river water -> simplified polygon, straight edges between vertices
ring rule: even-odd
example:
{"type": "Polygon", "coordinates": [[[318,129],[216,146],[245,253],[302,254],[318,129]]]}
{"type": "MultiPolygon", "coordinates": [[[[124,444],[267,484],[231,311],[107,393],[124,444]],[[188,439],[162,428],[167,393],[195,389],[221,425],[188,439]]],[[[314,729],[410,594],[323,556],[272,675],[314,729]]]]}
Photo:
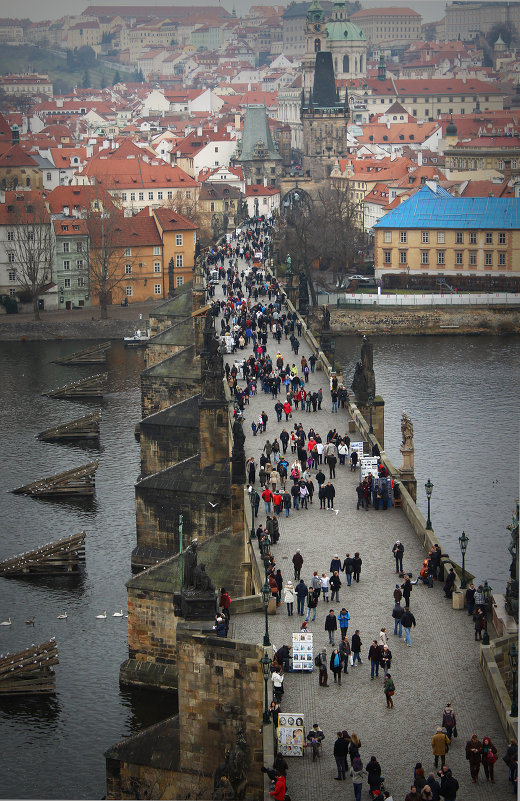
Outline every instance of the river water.
{"type": "Polygon", "coordinates": [[[102,402],[75,402],[42,397],[42,393],[103,370],[97,367],[68,367],[52,364],[52,360],[81,349],[85,344],[76,342],[0,343],[0,407],[2,438],[0,485],[2,489],[2,531],[0,541],[0,560],[79,531],[86,530],[86,567],[82,580],[57,577],[35,580],[0,579],[0,621],[12,617],[12,627],[0,627],[0,653],[6,655],[56,636],[60,662],[56,669],[56,695],[51,698],[0,699],[0,739],[3,754],[1,792],[2,798],[102,798],[105,793],[105,767],[103,753],[112,744],[175,711],[173,698],[119,689],[118,678],[119,665],[127,656],[127,619],[112,617],[112,613],[126,607],[125,583],[130,577],[130,553],[135,544],[135,505],[133,485],[139,472],[139,449],[133,430],[140,417],[139,375],[143,367],[142,351],[128,350],[116,342],[107,355],[108,390],[102,402]],[[7,491],[36,479],[77,466],[99,458],[94,499],[47,501],[12,494],[7,491]],[[34,439],[41,430],[76,418],[101,406],[100,449],[44,443],[34,439]],[[34,629],[23,622],[35,615],[34,629]],[[68,620],[57,620],[58,615],[67,612],[68,620]],[[107,620],[95,619],[106,610],[107,620]]]}
{"type": "MultiPolygon", "coordinates": [[[[462,563],[458,539],[463,530],[470,539],[466,556],[466,568],[482,583],[486,578],[495,590],[504,593],[511,559],[507,550],[510,540],[507,529],[519,491],[519,423],[518,400],[520,337],[454,336],[431,337],[370,336],[373,345],[376,392],[385,399],[385,449],[397,469],[401,463],[401,414],[405,410],[414,423],[415,473],[418,482],[417,501],[426,518],[427,506],[424,484],[430,478],[434,485],[431,503],[431,520],[436,535],[443,547],[457,562],[462,563]]],[[[360,359],[361,337],[337,337],[336,361],[343,366],[346,385],[351,386],[356,361],[360,359]]]]}
{"type": "MultiPolygon", "coordinates": [[[[66,367],[52,364],[52,360],[84,347],[77,342],[0,343],[2,378],[0,384],[2,521],[0,560],[83,529],[87,531],[85,572],[82,579],[50,578],[36,581],[0,579],[0,621],[12,617],[12,627],[0,627],[0,653],[7,654],[56,635],[61,663],[56,667],[57,694],[49,699],[0,699],[0,740],[3,754],[1,798],[101,798],[105,792],[104,751],[116,742],[175,712],[174,698],[118,688],[119,665],[127,657],[127,620],[111,616],[126,604],[125,583],[130,576],[130,553],[135,544],[135,505],[133,485],[139,471],[139,448],[132,432],[140,414],[139,374],[143,366],[142,351],[126,350],[116,342],[108,355],[108,392],[99,405],[42,398],[42,393],[101,370],[90,367],[66,367]],[[78,501],[44,501],[11,494],[7,490],[87,462],[99,457],[94,499],[78,501]],[[34,439],[41,430],[77,418],[101,404],[102,410],[100,449],[42,443],[34,439]],[[35,616],[35,629],[24,625],[25,618],[35,616]],[[68,613],[67,621],[56,620],[63,611],[68,613]],[[107,609],[107,620],[95,619],[107,609]]],[[[415,430],[415,462],[420,506],[425,510],[424,483],[429,476],[433,482],[432,519],[437,537],[454,557],[458,555],[458,537],[464,528],[470,539],[467,558],[468,569],[501,591],[508,575],[508,525],[518,489],[518,362],[520,338],[454,337],[373,337],[377,391],[386,400],[386,449],[397,467],[400,463],[400,419],[403,408],[412,417],[415,430]]],[[[337,338],[337,360],[351,377],[360,352],[360,337],[337,338]]]]}

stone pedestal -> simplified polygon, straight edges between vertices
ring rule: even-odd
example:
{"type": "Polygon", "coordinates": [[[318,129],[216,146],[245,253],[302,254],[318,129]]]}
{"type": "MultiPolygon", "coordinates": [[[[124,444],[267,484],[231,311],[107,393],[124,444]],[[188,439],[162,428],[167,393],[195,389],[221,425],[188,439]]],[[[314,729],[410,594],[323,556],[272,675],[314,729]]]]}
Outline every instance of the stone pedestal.
{"type": "MultiPolygon", "coordinates": [[[[384,399],[380,396],[375,396],[372,408],[372,424],[374,435],[377,439],[383,451],[384,447],[384,410],[385,404],[384,399]]],[[[370,409],[368,404],[358,402],[357,405],[359,410],[365,419],[368,426],[370,422],[370,409]]]]}
{"type": "Polygon", "coordinates": [[[215,616],[217,612],[217,598],[215,592],[204,594],[191,588],[181,591],[181,615],[184,620],[211,621],[212,626],[215,616]]]}
{"type": "Polygon", "coordinates": [[[399,473],[399,479],[408,491],[414,502],[416,502],[417,498],[417,481],[413,474],[404,473],[400,468],[399,473]]]}

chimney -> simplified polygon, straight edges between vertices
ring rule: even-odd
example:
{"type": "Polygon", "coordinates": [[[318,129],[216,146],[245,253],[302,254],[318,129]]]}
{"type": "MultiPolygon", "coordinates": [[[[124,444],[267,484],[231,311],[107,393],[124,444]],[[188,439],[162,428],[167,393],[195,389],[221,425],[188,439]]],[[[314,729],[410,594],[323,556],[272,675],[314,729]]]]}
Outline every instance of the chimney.
{"type": "Polygon", "coordinates": [[[418,167],[421,167],[423,163],[423,160],[422,151],[419,150],[417,154],[417,163],[418,167]]]}
{"type": "Polygon", "coordinates": [[[388,119],[386,123],[386,126],[389,131],[391,127],[391,125],[390,120],[388,119]]]}
{"type": "Polygon", "coordinates": [[[19,130],[17,125],[14,125],[11,130],[11,144],[14,145],[19,143],[19,130]]]}
{"type": "Polygon", "coordinates": [[[197,136],[200,137],[202,136],[202,126],[198,126],[197,129],[197,136]]]}
{"type": "Polygon", "coordinates": [[[63,208],[63,212],[66,217],[70,216],[70,211],[69,206],[64,206],[63,208]]]}

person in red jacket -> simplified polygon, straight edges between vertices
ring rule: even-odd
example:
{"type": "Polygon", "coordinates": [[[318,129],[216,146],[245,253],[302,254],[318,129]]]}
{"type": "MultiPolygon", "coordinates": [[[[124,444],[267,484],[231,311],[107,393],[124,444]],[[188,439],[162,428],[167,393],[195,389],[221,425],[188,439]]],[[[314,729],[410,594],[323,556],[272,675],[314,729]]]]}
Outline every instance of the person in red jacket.
{"type": "Polygon", "coordinates": [[[273,499],[273,494],[267,486],[262,493],[262,498],[264,501],[265,507],[265,511],[267,515],[271,514],[271,503],[273,499]]]}
{"type": "Polygon", "coordinates": [[[220,594],[219,605],[222,609],[223,613],[229,623],[230,614],[231,598],[224,587],[221,587],[220,594]]]}
{"type": "Polygon", "coordinates": [[[276,774],[276,778],[272,789],[270,792],[270,796],[274,797],[275,801],[284,801],[286,793],[286,781],[285,777],[281,774],[276,774]]]}

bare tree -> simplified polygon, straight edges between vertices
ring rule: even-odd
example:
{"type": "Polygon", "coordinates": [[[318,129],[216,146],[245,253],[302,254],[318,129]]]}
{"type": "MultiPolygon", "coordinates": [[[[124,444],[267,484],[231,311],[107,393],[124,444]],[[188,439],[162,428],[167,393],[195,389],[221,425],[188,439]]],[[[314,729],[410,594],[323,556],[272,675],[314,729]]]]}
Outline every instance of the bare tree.
{"type": "Polygon", "coordinates": [[[108,319],[108,307],[112,302],[112,290],[124,281],[132,280],[132,275],[126,273],[126,264],[134,264],[128,248],[129,237],[125,237],[125,230],[129,231],[131,224],[131,218],[124,218],[120,213],[111,213],[105,210],[101,211],[90,210],[87,214],[87,229],[90,237],[89,260],[89,274],[91,293],[99,297],[100,319],[108,319]]]}
{"type": "Polygon", "coordinates": [[[13,226],[10,233],[11,238],[8,244],[16,270],[17,281],[21,288],[20,296],[32,300],[34,320],[40,320],[39,301],[44,289],[51,281],[55,250],[53,233],[48,210],[43,201],[40,197],[35,198],[28,195],[21,201],[17,200],[13,218],[13,226]]]}
{"type": "Polygon", "coordinates": [[[317,301],[315,281],[315,267],[316,261],[320,256],[320,251],[314,225],[315,212],[312,204],[299,204],[295,203],[281,220],[280,218],[278,225],[279,233],[278,237],[280,254],[284,258],[283,254],[291,254],[293,273],[301,270],[305,273],[311,295],[312,305],[316,305],[317,301]]]}
{"type": "Polygon", "coordinates": [[[314,227],[318,246],[321,252],[322,258],[326,259],[333,271],[335,277],[339,281],[350,271],[359,251],[363,249],[364,236],[363,231],[363,214],[362,205],[353,201],[350,189],[333,186],[320,190],[317,201],[314,205],[315,211],[314,227]]]}

